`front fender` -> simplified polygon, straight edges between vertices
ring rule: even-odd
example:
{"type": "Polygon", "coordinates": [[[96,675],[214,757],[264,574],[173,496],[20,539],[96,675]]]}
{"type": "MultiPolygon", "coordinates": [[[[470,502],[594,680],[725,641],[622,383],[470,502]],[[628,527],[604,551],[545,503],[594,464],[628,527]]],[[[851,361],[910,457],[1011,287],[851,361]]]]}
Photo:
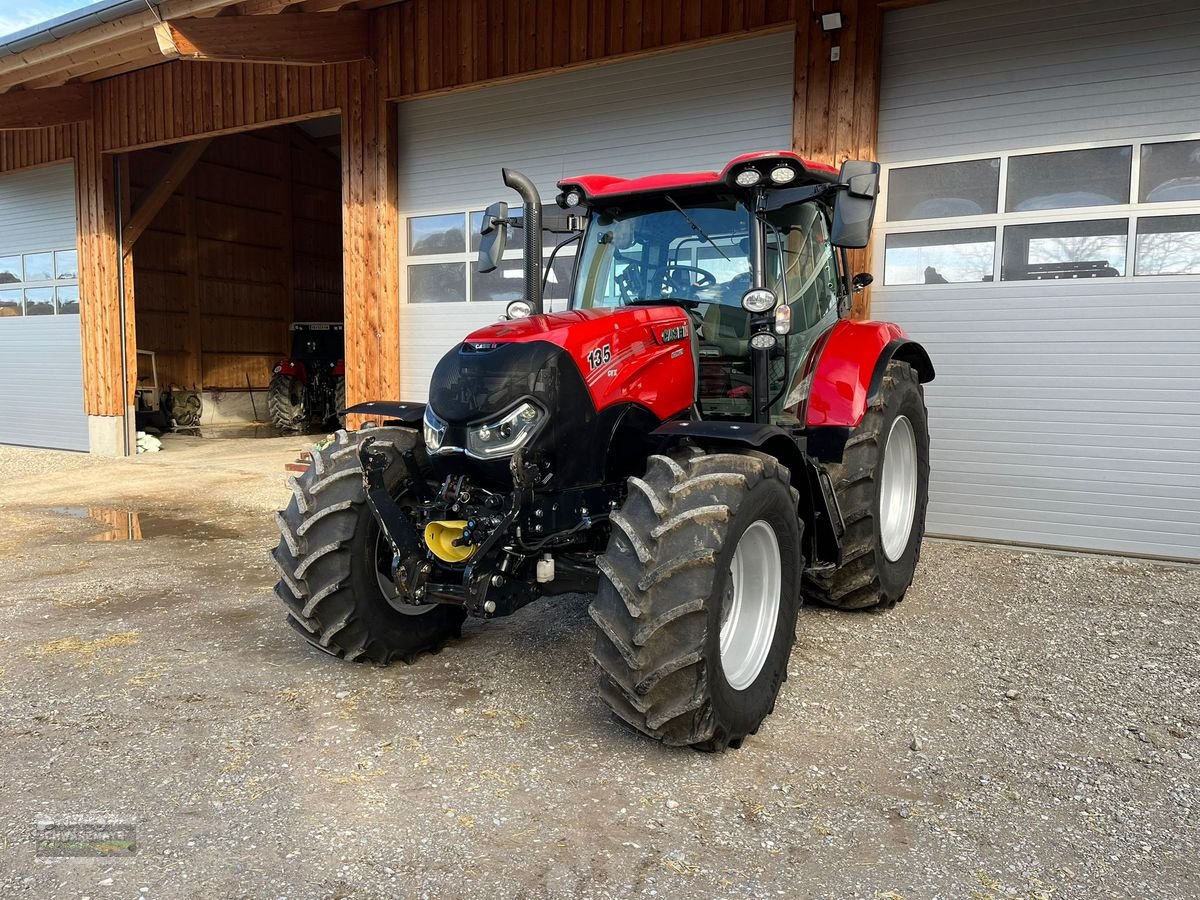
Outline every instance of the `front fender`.
{"type": "Polygon", "coordinates": [[[917,372],[919,380],[924,383],[934,379],[934,369],[927,353],[921,345],[909,338],[900,326],[882,322],[841,320],[831,329],[818,361],[808,399],[805,422],[808,428],[825,428],[852,429],[860,423],[871,399],[878,390],[888,362],[894,358],[909,362],[917,372]]]}

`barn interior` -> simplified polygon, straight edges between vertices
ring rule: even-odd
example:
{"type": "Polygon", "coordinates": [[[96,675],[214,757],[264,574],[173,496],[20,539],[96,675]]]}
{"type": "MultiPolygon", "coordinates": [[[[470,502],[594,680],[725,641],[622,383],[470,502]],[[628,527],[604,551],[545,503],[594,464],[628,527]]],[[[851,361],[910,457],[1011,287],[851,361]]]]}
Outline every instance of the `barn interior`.
{"type": "Polygon", "coordinates": [[[321,352],[341,354],[341,326],[344,321],[342,260],[340,118],[333,116],[128,153],[122,160],[126,291],[132,286],[137,355],[139,428],[196,428],[203,436],[244,435],[251,424],[262,434],[273,433],[268,394],[276,365],[293,356],[293,322],[327,325],[321,352]]]}

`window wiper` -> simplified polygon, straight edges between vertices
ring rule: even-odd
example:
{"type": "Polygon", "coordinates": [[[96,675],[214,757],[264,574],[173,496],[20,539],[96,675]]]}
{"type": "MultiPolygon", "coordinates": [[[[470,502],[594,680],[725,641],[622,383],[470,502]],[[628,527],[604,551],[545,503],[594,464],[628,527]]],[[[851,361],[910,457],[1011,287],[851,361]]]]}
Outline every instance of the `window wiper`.
{"type": "Polygon", "coordinates": [[[693,230],[718,252],[727,262],[732,262],[728,256],[679,204],[669,195],[664,195],[666,200],[683,216],[693,230]]]}

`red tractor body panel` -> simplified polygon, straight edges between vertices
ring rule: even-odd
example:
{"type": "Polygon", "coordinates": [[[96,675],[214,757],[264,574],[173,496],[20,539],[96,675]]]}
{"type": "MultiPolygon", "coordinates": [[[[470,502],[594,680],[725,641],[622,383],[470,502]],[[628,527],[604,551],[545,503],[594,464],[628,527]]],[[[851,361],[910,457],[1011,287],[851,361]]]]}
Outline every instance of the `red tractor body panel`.
{"type": "Polygon", "coordinates": [[[837,322],[821,340],[822,345],[817,348],[819,355],[807,403],[806,426],[822,426],[856,427],[865,413],[871,381],[884,348],[895,339],[907,337],[902,328],[896,324],[871,321],[853,321],[844,319],[837,322]]]}
{"type": "Polygon", "coordinates": [[[476,331],[466,337],[466,343],[475,344],[545,341],[565,349],[579,367],[598,413],[621,402],[632,402],[644,407],[662,421],[692,406],[695,394],[695,368],[690,345],[691,326],[686,312],[672,305],[625,308],[574,310],[501,322],[476,331]]]}
{"type": "Polygon", "coordinates": [[[307,370],[304,363],[289,359],[282,359],[277,362],[272,370],[273,374],[278,375],[282,374],[288,377],[299,379],[301,382],[307,384],[308,380],[307,370]]]}

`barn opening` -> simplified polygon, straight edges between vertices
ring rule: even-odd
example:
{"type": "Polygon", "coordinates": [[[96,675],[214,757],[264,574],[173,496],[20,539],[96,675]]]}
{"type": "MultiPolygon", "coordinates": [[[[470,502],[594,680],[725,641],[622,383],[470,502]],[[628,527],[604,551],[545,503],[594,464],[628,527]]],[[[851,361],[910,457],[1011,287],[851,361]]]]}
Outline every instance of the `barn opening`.
{"type": "Polygon", "coordinates": [[[182,430],[207,437],[269,435],[290,431],[316,431],[330,426],[344,399],[340,120],[332,116],[127,153],[121,163],[124,209],[122,235],[126,282],[132,281],[137,377],[136,403],[139,431],[182,430]]]}

